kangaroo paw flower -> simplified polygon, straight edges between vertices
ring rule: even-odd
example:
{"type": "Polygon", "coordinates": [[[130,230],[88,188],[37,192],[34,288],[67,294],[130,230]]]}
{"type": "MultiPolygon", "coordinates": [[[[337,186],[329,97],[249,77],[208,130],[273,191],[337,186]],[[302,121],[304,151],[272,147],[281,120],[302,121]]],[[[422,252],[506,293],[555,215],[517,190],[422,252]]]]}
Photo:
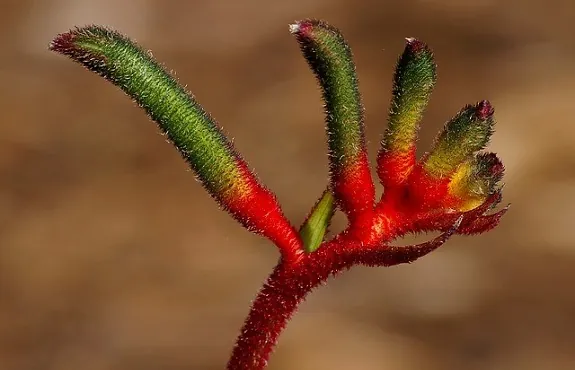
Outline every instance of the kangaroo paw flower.
{"type": "Polygon", "coordinates": [[[454,170],[465,160],[474,153],[484,148],[487,144],[493,132],[494,119],[493,118],[494,110],[488,101],[484,100],[474,105],[469,105],[465,107],[454,117],[446,124],[443,130],[436,139],[435,146],[425,158],[423,162],[423,166],[426,172],[436,178],[441,178],[451,175],[454,170]]]}
{"type": "Polygon", "coordinates": [[[245,227],[272,240],[281,251],[282,257],[254,301],[227,366],[231,370],[263,370],[282,330],[306,295],[329,278],[355,265],[388,266],[412,262],[440,247],[454,234],[472,235],[485,232],[496,226],[510,206],[493,212],[502,199],[503,164],[495,154],[482,152],[493,132],[494,110],[486,100],[465,107],[445,125],[430,151],[420,161],[416,159],[417,131],[436,81],[436,66],[432,52],[423,42],[409,38],[396,67],[388,127],[383,137],[377,159],[377,172],[385,191],[377,203],[366,150],[363,108],[351,50],[339,30],[319,20],[303,20],[289,26],[320,85],[325,106],[330,174],[330,184],[313,207],[298,232],[285,217],[274,194],[262,185],[215,121],[191,95],[145,51],[119,33],[97,26],[79,28],[60,35],[52,43],[50,48],[69,57],[118,86],[148,113],[189,164],[203,185],[217,202],[245,227]],[[403,234],[438,231],[441,235],[424,243],[400,247],[388,244],[403,234]],[[327,241],[326,234],[337,207],[347,215],[348,226],[327,241]]]}
{"type": "Polygon", "coordinates": [[[451,199],[446,201],[454,208],[463,212],[474,209],[483,204],[490,195],[494,193],[495,188],[503,177],[504,167],[502,163],[494,153],[480,153],[460,165],[452,176],[448,185],[448,193],[451,199]]]}
{"type": "Polygon", "coordinates": [[[304,20],[291,25],[290,30],[297,40],[304,56],[315,75],[321,87],[325,104],[330,166],[331,187],[339,205],[353,223],[355,218],[363,213],[371,211],[374,205],[375,190],[370,172],[365,141],[363,108],[358,87],[358,81],[351,51],[340,32],[335,28],[321,21],[313,20],[304,20]]]}
{"type": "Polygon", "coordinates": [[[415,166],[416,160],[416,142],[419,125],[436,81],[436,67],[433,55],[430,49],[422,42],[412,38],[408,38],[404,51],[397,63],[394,78],[391,104],[390,109],[388,127],[382,141],[377,162],[377,170],[380,180],[384,186],[392,186],[404,183],[415,166]]]}
{"type": "Polygon", "coordinates": [[[475,153],[485,147],[493,131],[493,108],[486,100],[474,105],[467,106],[448,122],[442,132],[438,135],[434,147],[416,166],[410,175],[407,186],[413,208],[420,208],[420,210],[432,210],[439,207],[451,211],[465,212],[480,206],[494,191],[503,175],[504,166],[494,153],[475,153]]]}
{"type": "Polygon", "coordinates": [[[301,253],[301,241],[296,231],[284,216],[274,195],[258,181],[255,175],[224,135],[215,121],[191,95],[145,51],[121,34],[98,26],[82,27],[57,36],[51,44],[50,49],[65,55],[118,86],[148,113],[193,169],[204,186],[220,205],[245,227],[272,240],[282,251],[286,258],[301,253]]]}

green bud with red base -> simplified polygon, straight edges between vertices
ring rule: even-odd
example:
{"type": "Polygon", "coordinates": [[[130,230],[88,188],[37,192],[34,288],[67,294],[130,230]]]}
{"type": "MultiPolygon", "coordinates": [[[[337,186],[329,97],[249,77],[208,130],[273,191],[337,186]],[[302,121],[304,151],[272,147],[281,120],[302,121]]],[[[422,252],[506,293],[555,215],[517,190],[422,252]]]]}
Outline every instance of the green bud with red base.
{"type": "Polygon", "coordinates": [[[121,89],[146,111],[194,170],[199,180],[220,205],[245,227],[274,241],[283,250],[300,251],[301,241],[297,233],[284,216],[274,195],[260,183],[211,116],[164,68],[153,59],[151,55],[120,33],[96,26],[82,27],[60,35],[51,43],[50,49],[63,54],[110,81],[121,89]]]}

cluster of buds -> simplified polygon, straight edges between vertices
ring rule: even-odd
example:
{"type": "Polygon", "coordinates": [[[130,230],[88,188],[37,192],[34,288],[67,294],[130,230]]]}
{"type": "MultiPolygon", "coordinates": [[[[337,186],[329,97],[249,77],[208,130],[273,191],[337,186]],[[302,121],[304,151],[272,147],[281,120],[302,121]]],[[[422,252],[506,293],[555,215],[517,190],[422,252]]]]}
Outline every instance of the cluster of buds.
{"type": "Polygon", "coordinates": [[[495,153],[482,152],[493,133],[494,110],[489,102],[484,100],[465,107],[447,122],[435,141],[433,148],[420,159],[416,159],[416,144],[419,125],[436,81],[436,66],[432,52],[423,42],[412,38],[407,39],[405,50],[398,60],[394,77],[392,98],[387,129],[382,139],[377,159],[377,173],[385,192],[377,203],[365,146],[362,107],[355,68],[349,47],[338,30],[322,22],[306,20],[292,25],[290,29],[297,39],[304,55],[321,86],[325,103],[330,165],[330,188],[335,198],[335,205],[348,216],[349,224],[344,234],[347,239],[356,239],[364,245],[383,242],[403,234],[437,230],[450,233],[477,234],[495,227],[508,207],[491,214],[487,213],[501,201],[501,180],[505,169],[495,153]]]}
{"type": "Polygon", "coordinates": [[[436,67],[432,52],[423,42],[410,38],[396,65],[388,126],[382,138],[377,160],[377,174],[385,191],[377,201],[366,148],[364,129],[364,112],[351,50],[339,30],[321,21],[305,20],[289,26],[320,85],[325,105],[329,168],[329,183],[301,226],[297,228],[285,217],[274,194],[260,182],[209,113],[147,52],[120,33],[96,26],[75,29],[56,37],[49,48],[69,57],[118,86],[144,110],[179,151],[195,172],[199,180],[220,206],[250,231],[267,237],[279,248],[281,259],[253,304],[228,365],[228,369],[263,369],[281,331],[299,304],[311,290],[329,277],[355,265],[387,266],[411,262],[439,247],[453,234],[478,234],[495,227],[508,207],[489,213],[501,200],[501,182],[504,166],[495,154],[483,151],[493,133],[494,109],[486,100],[465,107],[446,123],[431,149],[421,158],[416,158],[416,144],[419,125],[436,81],[436,67]],[[436,230],[442,233],[437,238],[421,244],[402,247],[390,246],[388,242],[404,234],[436,230]],[[326,237],[331,218],[338,209],[348,217],[346,229],[330,239],[326,237]]]}

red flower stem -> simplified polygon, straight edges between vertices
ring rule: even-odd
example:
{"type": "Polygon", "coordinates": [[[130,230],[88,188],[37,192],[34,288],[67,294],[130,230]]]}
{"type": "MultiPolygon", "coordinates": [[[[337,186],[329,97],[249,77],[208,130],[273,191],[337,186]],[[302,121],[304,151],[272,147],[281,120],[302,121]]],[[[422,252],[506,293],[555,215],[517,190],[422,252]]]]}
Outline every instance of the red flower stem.
{"type": "Polygon", "coordinates": [[[313,289],[327,280],[329,276],[342,270],[346,264],[341,253],[341,243],[337,243],[337,239],[323,245],[321,249],[311,254],[305,254],[297,263],[282,260],[276,267],[257,296],[246,319],[227,366],[227,370],[263,370],[267,365],[268,359],[276,344],[280,334],[300,304],[313,289]]]}
{"type": "MultiPolygon", "coordinates": [[[[272,273],[253,303],[249,314],[238,338],[227,366],[227,370],[262,370],[266,368],[269,357],[274,348],[281,333],[299,305],[314,288],[323,283],[331,276],[358,264],[369,266],[390,266],[405,263],[410,263],[438,248],[457,230],[463,217],[459,217],[449,230],[432,240],[421,244],[402,247],[389,246],[382,243],[364,244],[350,238],[350,234],[344,232],[329,242],[325,243],[314,253],[304,254],[300,260],[281,260],[272,273]]],[[[382,230],[383,239],[392,239],[398,230],[388,223],[388,227],[382,230]]]]}
{"type": "MultiPolygon", "coordinates": [[[[383,240],[391,240],[397,232],[395,223],[389,221],[393,209],[382,206],[378,211],[380,218],[389,220],[376,228],[377,232],[359,233],[361,237],[350,227],[331,240],[323,243],[316,252],[300,254],[297,258],[281,259],[258,294],[245,321],[227,366],[227,370],[263,370],[267,365],[268,359],[276,344],[279,336],[289,320],[297,309],[299,305],[314,288],[326,281],[329,276],[334,275],[358,263],[368,263],[369,257],[356,253],[361,247],[365,248],[372,244],[371,251],[388,249],[385,245],[376,246],[383,240]]],[[[366,228],[371,231],[376,214],[372,213],[370,219],[365,221],[366,228]]],[[[374,260],[372,265],[378,264],[374,260]]]]}

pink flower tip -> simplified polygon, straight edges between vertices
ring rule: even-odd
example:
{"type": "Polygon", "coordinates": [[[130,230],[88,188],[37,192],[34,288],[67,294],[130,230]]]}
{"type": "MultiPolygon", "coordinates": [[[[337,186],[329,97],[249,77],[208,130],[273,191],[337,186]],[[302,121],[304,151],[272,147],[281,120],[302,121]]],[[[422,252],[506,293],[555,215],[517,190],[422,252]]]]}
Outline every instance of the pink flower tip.
{"type": "Polygon", "coordinates": [[[422,51],[428,50],[427,45],[423,42],[415,38],[406,38],[406,43],[407,43],[406,47],[410,52],[414,53],[418,53],[422,51]]]}
{"type": "Polygon", "coordinates": [[[49,50],[64,54],[68,54],[72,51],[76,49],[74,44],[75,34],[72,32],[67,32],[58,35],[49,45],[49,50]]]}
{"type": "Polygon", "coordinates": [[[487,119],[494,114],[494,109],[488,100],[481,100],[477,105],[476,113],[478,118],[482,120],[486,120],[487,119]]]}

